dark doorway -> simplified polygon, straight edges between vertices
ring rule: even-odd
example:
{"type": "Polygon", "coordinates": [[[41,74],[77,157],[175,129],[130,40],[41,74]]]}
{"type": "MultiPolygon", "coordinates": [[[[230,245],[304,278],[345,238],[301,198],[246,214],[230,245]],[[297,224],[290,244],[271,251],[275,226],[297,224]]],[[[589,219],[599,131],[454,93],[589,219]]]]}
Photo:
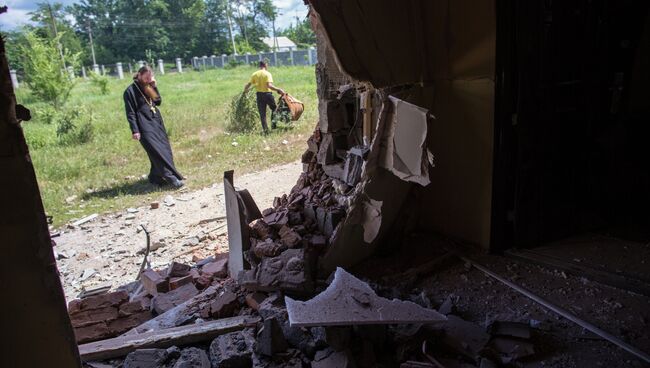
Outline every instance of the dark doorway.
{"type": "Polygon", "coordinates": [[[529,247],[588,231],[619,231],[626,236],[650,238],[650,150],[650,100],[648,70],[650,47],[649,2],[609,0],[577,1],[527,1],[497,0],[497,89],[495,125],[495,160],[492,233],[492,249],[499,251],[511,247],[529,247]]]}

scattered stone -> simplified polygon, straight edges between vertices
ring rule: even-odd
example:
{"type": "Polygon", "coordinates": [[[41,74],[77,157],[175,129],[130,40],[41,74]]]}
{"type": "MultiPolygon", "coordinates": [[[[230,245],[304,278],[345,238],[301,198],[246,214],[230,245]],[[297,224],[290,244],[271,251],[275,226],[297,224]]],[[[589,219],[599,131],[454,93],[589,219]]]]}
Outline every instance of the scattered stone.
{"type": "Polygon", "coordinates": [[[327,349],[316,352],[314,359],[311,365],[312,368],[348,368],[355,367],[354,360],[347,351],[343,351],[337,352],[332,349],[327,349]]]}
{"type": "Polygon", "coordinates": [[[138,349],[128,354],[125,359],[123,364],[123,368],[158,368],[164,366],[168,359],[168,352],[164,349],[138,349]]]}
{"type": "Polygon", "coordinates": [[[180,263],[173,261],[169,266],[167,269],[166,275],[171,278],[174,277],[181,277],[189,275],[189,274],[191,267],[188,265],[180,263]]]}
{"type": "Polygon", "coordinates": [[[253,342],[251,337],[248,332],[237,331],[219,336],[212,341],[209,352],[211,362],[213,367],[226,368],[250,368],[252,365],[252,360],[253,342]]]}
{"type": "Polygon", "coordinates": [[[201,271],[202,275],[205,275],[211,278],[215,277],[220,278],[224,278],[228,276],[228,257],[223,257],[212,262],[208,263],[202,266],[201,271]]]}
{"type": "Polygon", "coordinates": [[[192,275],[188,274],[187,275],[179,277],[171,277],[169,280],[169,289],[172,290],[178,289],[180,287],[184,285],[192,283],[194,280],[192,275]]]}
{"type": "Polygon", "coordinates": [[[208,356],[204,350],[197,348],[193,347],[189,347],[182,350],[179,358],[176,362],[173,368],[210,368],[211,366],[208,356]]]}
{"type": "Polygon", "coordinates": [[[279,255],[282,251],[287,248],[280,244],[276,243],[271,239],[267,239],[261,242],[257,242],[254,246],[253,251],[257,257],[261,259],[265,257],[274,257],[279,255]]]}
{"type": "Polygon", "coordinates": [[[299,245],[302,239],[301,236],[292,229],[285,225],[279,230],[279,234],[282,242],[286,247],[290,248],[294,248],[299,245]]]}
{"type": "Polygon", "coordinates": [[[252,291],[269,291],[282,290],[300,293],[306,293],[313,290],[313,281],[311,277],[310,266],[310,262],[305,260],[305,253],[303,249],[290,249],[281,253],[279,256],[270,258],[263,258],[259,266],[253,270],[245,271],[242,275],[240,284],[252,291]]]}
{"type": "Polygon", "coordinates": [[[272,356],[277,353],[287,351],[288,345],[283,333],[282,329],[276,318],[271,317],[264,320],[263,328],[258,333],[256,343],[256,351],[267,356],[272,356]]]}
{"type": "Polygon", "coordinates": [[[160,205],[160,203],[156,201],[150,203],[150,208],[153,209],[158,209],[160,205]]]}
{"type": "Polygon", "coordinates": [[[186,246],[190,246],[190,247],[199,245],[200,241],[199,237],[198,236],[195,236],[188,238],[183,245],[186,246]]]}
{"type": "Polygon", "coordinates": [[[140,280],[142,281],[143,288],[152,296],[158,295],[158,293],[164,293],[169,291],[169,285],[166,279],[162,277],[159,273],[151,269],[145,269],[140,276],[140,280]]]}
{"type": "Polygon", "coordinates": [[[167,293],[158,293],[152,300],[152,307],[157,314],[161,314],[186,301],[198,294],[197,288],[191,282],[167,293]]]}
{"type": "Polygon", "coordinates": [[[486,333],[484,329],[477,325],[466,321],[454,315],[447,315],[447,321],[442,325],[445,332],[442,342],[452,349],[466,356],[471,359],[475,359],[490,339],[490,335],[486,333]]]}
{"type": "Polygon", "coordinates": [[[258,292],[252,293],[251,293],[245,296],[246,303],[249,307],[256,311],[258,311],[260,308],[261,303],[267,298],[267,295],[263,293],[258,292]]]}
{"type": "Polygon", "coordinates": [[[212,317],[217,318],[222,318],[229,317],[233,316],[235,312],[240,306],[236,294],[228,290],[224,290],[221,294],[217,295],[210,305],[210,313],[212,317]]]}
{"type": "MultiPolygon", "coordinates": [[[[129,222],[129,220],[132,220],[136,218],[135,214],[132,213],[127,215],[124,218],[125,221],[126,219],[126,222],[129,222]]],[[[130,223],[129,224],[130,226],[130,223]]]]}
{"type": "Polygon", "coordinates": [[[89,268],[84,270],[79,280],[80,281],[82,282],[88,279],[97,273],[97,271],[96,270],[92,268],[89,268]]]}
{"type": "Polygon", "coordinates": [[[441,314],[445,315],[454,314],[456,309],[455,304],[451,296],[448,296],[438,310],[441,314]]]}
{"type": "Polygon", "coordinates": [[[127,208],[127,213],[135,213],[139,212],[139,210],[135,208],[127,208]]]}
{"type": "Polygon", "coordinates": [[[175,205],[175,201],[172,195],[167,195],[164,199],[163,203],[164,201],[165,206],[170,207],[175,205]]]}

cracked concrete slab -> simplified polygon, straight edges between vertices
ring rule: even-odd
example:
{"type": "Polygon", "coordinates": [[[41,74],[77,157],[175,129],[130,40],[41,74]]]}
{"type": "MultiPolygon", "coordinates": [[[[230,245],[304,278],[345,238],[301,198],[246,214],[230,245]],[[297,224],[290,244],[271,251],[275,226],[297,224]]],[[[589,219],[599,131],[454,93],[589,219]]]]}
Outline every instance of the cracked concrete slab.
{"type": "Polygon", "coordinates": [[[425,324],[433,324],[446,321],[446,317],[434,310],[424,308],[412,302],[395,299],[391,300],[378,296],[370,286],[352,275],[341,268],[337,268],[334,279],[327,289],[310,300],[304,302],[285,297],[286,306],[291,326],[297,326],[301,327],[380,324],[408,324],[412,323],[425,324]]]}

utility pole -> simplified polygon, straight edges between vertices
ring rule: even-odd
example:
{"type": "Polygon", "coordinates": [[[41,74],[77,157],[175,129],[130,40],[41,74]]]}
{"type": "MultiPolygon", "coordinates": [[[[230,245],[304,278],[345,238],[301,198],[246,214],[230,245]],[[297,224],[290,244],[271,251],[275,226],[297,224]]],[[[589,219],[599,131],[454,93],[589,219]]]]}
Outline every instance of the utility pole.
{"type": "Polygon", "coordinates": [[[273,47],[274,51],[277,51],[278,47],[278,44],[276,34],[276,30],[275,25],[276,15],[274,14],[272,19],[272,23],[273,41],[273,47]]]}
{"type": "Polygon", "coordinates": [[[60,43],[58,39],[58,34],[55,20],[53,14],[52,8],[50,2],[49,4],[49,0],[47,4],[53,31],[54,35],[54,37],[57,41],[57,45],[64,70],[67,70],[67,68],[64,57],[61,44],[60,43]]]}
{"type": "Polygon", "coordinates": [[[96,63],[96,61],[94,47],[92,33],[92,31],[89,20],[88,22],[87,20],[87,27],[89,34],[89,36],[91,51],[93,63],[94,66],[96,63]]]}
{"type": "Polygon", "coordinates": [[[237,55],[237,51],[235,42],[233,32],[230,13],[230,0],[225,0],[226,2],[226,12],[229,28],[229,32],[232,44],[234,54],[237,55]]]}

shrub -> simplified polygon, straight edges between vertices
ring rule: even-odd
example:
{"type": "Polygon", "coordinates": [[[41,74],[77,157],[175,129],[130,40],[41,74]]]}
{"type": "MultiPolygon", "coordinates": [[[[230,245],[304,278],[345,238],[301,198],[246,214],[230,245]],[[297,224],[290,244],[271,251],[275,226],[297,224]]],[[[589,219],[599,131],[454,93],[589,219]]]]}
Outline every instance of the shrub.
{"type": "Polygon", "coordinates": [[[19,51],[20,58],[24,69],[25,81],[34,95],[41,100],[48,103],[56,108],[61,108],[66,102],[75,83],[74,79],[70,77],[70,75],[63,67],[63,60],[68,65],[77,66],[78,55],[73,55],[67,50],[63,49],[63,59],[56,56],[60,55],[57,45],[63,33],[60,33],[55,39],[43,39],[32,32],[25,34],[25,42],[20,46],[19,51]]]}
{"type": "Polygon", "coordinates": [[[225,69],[231,69],[235,68],[244,64],[244,62],[239,61],[234,58],[230,58],[227,64],[227,65],[224,66],[225,69]]]}
{"type": "Polygon", "coordinates": [[[94,134],[93,122],[94,118],[91,112],[86,107],[72,106],[74,107],[65,108],[57,114],[55,119],[57,128],[56,132],[59,144],[63,146],[84,144],[92,141],[94,134]]]}
{"type": "Polygon", "coordinates": [[[43,105],[45,106],[35,109],[34,120],[48,125],[53,123],[55,119],[58,111],[49,105],[43,105]]]}
{"type": "Polygon", "coordinates": [[[231,101],[229,107],[226,117],[227,118],[226,129],[231,132],[250,132],[256,128],[259,117],[253,91],[250,90],[246,93],[242,93],[234,96],[231,101]]]}
{"type": "Polygon", "coordinates": [[[109,79],[106,75],[102,75],[94,72],[90,72],[90,78],[91,84],[99,89],[100,93],[100,94],[104,95],[108,94],[108,87],[109,79]]]}

